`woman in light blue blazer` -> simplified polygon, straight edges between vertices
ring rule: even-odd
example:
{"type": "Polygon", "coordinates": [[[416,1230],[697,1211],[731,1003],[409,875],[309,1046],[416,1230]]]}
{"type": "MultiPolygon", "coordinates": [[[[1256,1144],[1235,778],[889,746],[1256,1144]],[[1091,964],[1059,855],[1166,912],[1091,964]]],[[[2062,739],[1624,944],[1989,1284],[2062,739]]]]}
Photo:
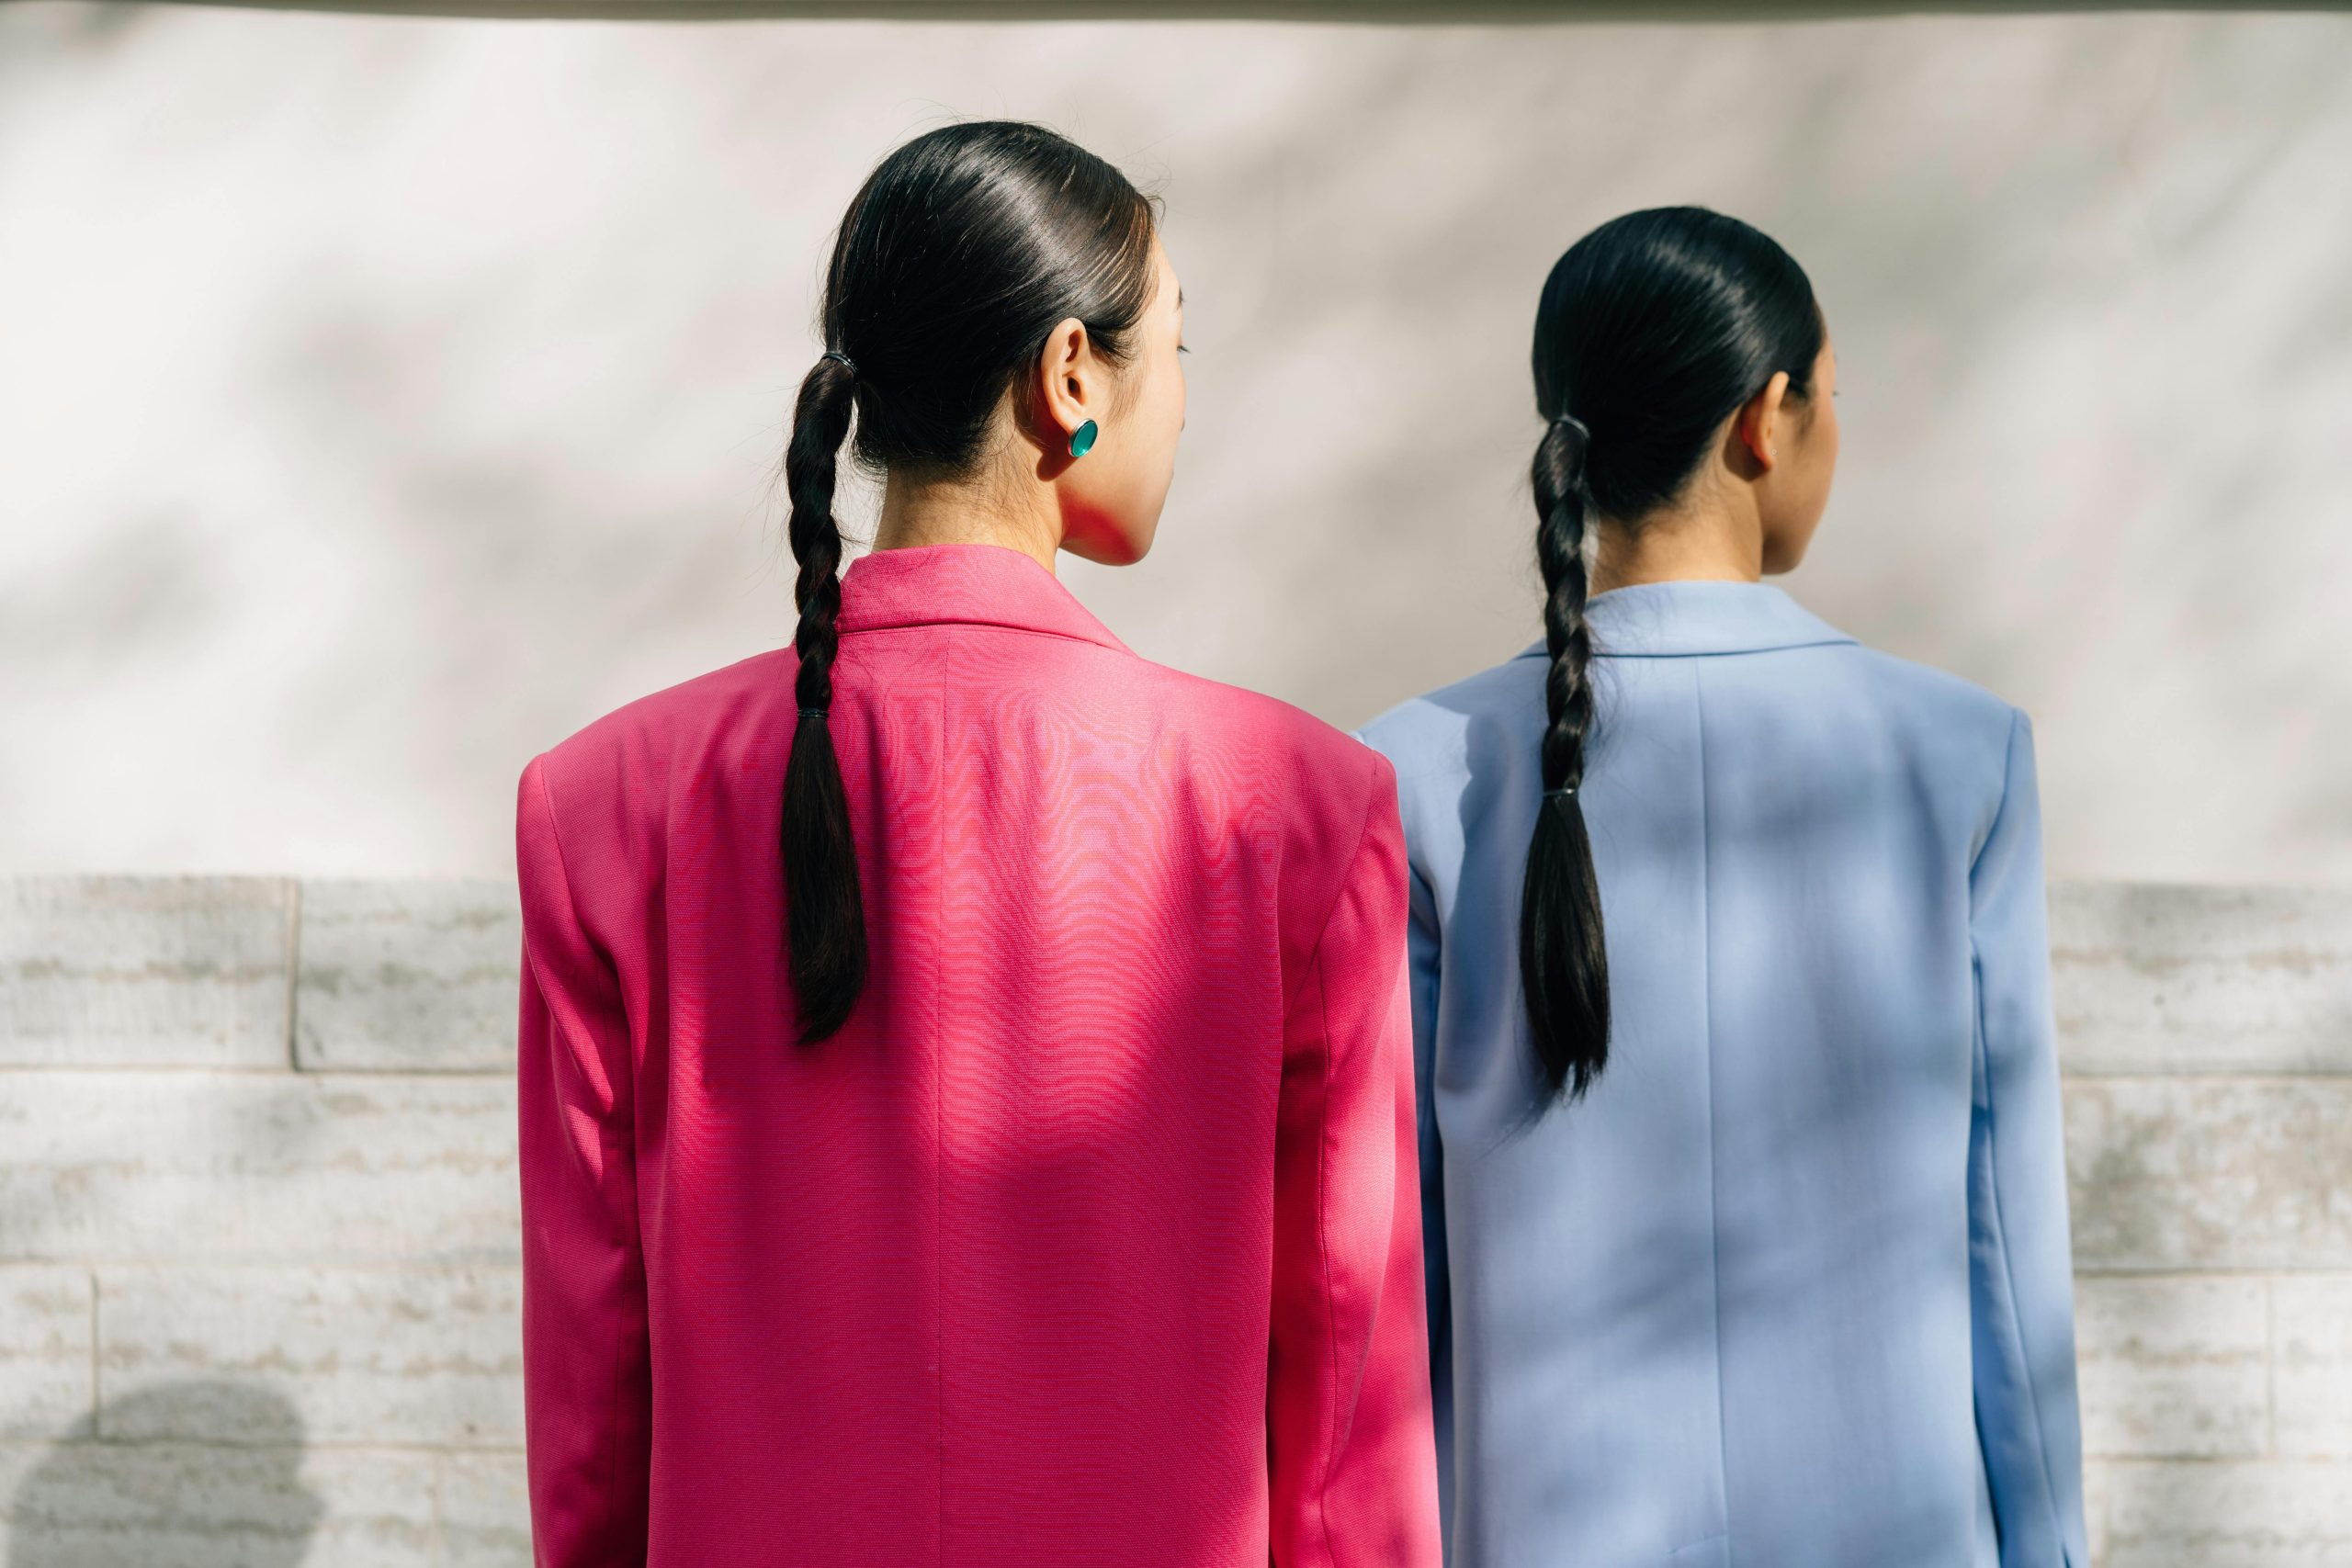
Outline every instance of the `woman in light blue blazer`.
{"type": "Polygon", "coordinates": [[[1533,341],[1537,409],[1549,422],[1532,464],[1547,635],[1503,664],[1390,710],[1359,733],[1396,763],[1409,847],[1413,994],[1440,1471],[1452,1568],[2085,1568],[2067,1214],[2032,730],[2024,713],[1964,680],[1863,647],[1760,578],[1795,566],[1824,508],[1836,451],[1833,353],[1808,280],[1779,245],[1736,220],[1684,207],[1622,217],[1570,248],[1545,283],[1533,341]]]}

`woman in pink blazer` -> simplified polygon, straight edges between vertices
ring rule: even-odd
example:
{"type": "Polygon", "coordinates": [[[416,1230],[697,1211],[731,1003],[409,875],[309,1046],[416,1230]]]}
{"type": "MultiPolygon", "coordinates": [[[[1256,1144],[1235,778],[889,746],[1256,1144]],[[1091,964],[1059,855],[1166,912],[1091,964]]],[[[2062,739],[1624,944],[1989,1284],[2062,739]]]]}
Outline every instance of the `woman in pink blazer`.
{"type": "Polygon", "coordinates": [[[1148,201],[1111,166],[1040,128],[990,121],[925,134],[882,163],[845,215],[825,285],[825,355],[801,386],[786,463],[800,617],[796,642],[628,705],[534,759],[520,779],[517,842],[526,937],[519,1052],[527,1478],[540,1568],[1139,1564],[1433,1568],[1440,1561],[1422,1291],[1404,857],[1392,768],[1379,754],[1282,703],[1162,669],[1134,655],[1056,580],[1057,549],[1125,563],[1149,547],[1182,419],[1180,296],[1148,201]],[[835,459],[855,417],[856,454],[886,479],[876,548],[839,574],[835,459]]]}

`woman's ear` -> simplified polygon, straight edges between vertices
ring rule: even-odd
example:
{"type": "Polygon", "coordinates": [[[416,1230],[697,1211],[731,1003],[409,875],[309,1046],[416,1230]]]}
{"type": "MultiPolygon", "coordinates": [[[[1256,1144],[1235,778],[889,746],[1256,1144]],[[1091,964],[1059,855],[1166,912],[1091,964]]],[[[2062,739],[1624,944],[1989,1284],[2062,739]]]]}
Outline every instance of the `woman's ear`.
{"type": "Polygon", "coordinates": [[[1786,371],[1776,372],[1764,387],[1742,410],[1737,422],[1740,434],[1760,469],[1768,472],[1776,465],[1776,448],[1782,423],[1781,416],[1791,378],[1786,371]]]}
{"type": "Polygon", "coordinates": [[[1084,322],[1073,317],[1063,320],[1047,336],[1036,364],[1035,404],[1040,415],[1037,438],[1049,451],[1066,451],[1070,435],[1089,420],[1101,418],[1106,388],[1100,361],[1093,352],[1084,322]]]}

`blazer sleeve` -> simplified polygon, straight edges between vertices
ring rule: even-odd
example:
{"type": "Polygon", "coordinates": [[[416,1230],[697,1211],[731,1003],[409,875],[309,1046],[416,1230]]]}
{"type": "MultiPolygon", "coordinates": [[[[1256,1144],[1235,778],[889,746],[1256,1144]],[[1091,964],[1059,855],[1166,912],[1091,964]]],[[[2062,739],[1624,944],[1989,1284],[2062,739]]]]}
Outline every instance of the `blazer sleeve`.
{"type": "Polygon", "coordinates": [[[1975,1007],[1969,1198],[1974,1395],[1978,1430],[1999,1538],[2001,1568],[2086,1568],[2065,1162],[2052,1005],[2038,788],[2030,720],[2020,710],[2011,716],[2002,801],[1970,873],[1970,912],[1975,1007]]]}
{"type": "Polygon", "coordinates": [[[1436,1116],[1434,1091],[1435,1039],[1442,952],[1440,927],[1433,892],[1417,867],[1409,875],[1408,948],[1415,1077],[1420,1215],[1432,1407],[1441,1520],[1453,1517],[1453,1370],[1449,1262],[1444,1202],[1443,1150],[1436,1116]]]}
{"type": "Polygon", "coordinates": [[[522,1229],[523,1359],[527,1487],[536,1568],[616,1568],[646,1561],[651,1393],[643,1266],[637,1214],[629,1035],[616,972],[579,919],[542,757],[528,764],[518,787],[516,841],[524,940],[517,1065],[522,1229]]]}
{"type": "Polygon", "coordinates": [[[1278,1568],[1438,1568],[1441,1559],[1427,1354],[1411,1021],[1406,957],[1407,867],[1392,766],[1371,751],[1374,782],[1365,818],[1328,917],[1287,1009],[1275,1143],[1273,1268],[1268,1396],[1272,1562],[1278,1568]]]}

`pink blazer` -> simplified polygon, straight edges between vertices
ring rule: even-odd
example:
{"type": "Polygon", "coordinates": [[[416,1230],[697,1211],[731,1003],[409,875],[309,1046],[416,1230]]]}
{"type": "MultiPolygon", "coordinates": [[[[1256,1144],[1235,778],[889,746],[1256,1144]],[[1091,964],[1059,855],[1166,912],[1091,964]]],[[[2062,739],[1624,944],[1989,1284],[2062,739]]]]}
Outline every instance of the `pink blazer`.
{"type": "Polygon", "coordinates": [[[1390,763],[1288,705],[1155,666],[1132,653],[1032,558],[1001,547],[954,544],[867,554],[846,570],[831,725],[848,790],[872,951],[869,987],[841,1034],[799,1047],[784,953],[777,818],[795,707],[791,650],[764,653],[625,706],[533,760],[519,781],[517,847],[525,934],[518,1059],[528,1490],[540,1568],[1138,1564],[1436,1568],[1440,1556],[1422,1282],[1402,836],[1390,763]]]}

